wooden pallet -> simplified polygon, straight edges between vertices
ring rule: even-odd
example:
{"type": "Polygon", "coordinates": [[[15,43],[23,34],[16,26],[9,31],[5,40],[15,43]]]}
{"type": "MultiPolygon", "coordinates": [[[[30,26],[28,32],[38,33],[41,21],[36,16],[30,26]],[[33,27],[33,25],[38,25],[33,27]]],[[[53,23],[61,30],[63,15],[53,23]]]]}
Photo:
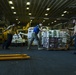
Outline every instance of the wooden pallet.
{"type": "Polygon", "coordinates": [[[62,48],[47,48],[47,50],[68,50],[68,48],[64,47],[60,47],[62,48]]]}
{"type": "Polygon", "coordinates": [[[54,48],[47,48],[47,50],[68,50],[69,46],[69,45],[64,46],[66,47],[54,48]]]}

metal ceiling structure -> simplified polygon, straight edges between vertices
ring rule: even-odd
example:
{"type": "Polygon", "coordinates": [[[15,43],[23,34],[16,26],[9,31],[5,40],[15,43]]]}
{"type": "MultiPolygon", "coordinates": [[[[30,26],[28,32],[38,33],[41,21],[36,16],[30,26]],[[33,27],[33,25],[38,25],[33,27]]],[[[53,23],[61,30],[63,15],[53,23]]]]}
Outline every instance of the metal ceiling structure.
{"type": "Polygon", "coordinates": [[[20,22],[25,24],[29,22],[31,19],[32,21],[32,23],[38,23],[42,22],[47,25],[48,24],[53,25],[63,22],[61,23],[66,22],[72,17],[76,17],[76,0],[12,0],[13,4],[9,4],[9,1],[11,0],[0,0],[0,15],[4,15],[10,22],[14,23],[20,21],[20,22]],[[26,5],[27,2],[30,2],[30,5],[26,5]],[[11,9],[11,6],[14,6],[14,9],[11,9]],[[47,11],[46,9],[48,8],[51,9],[47,11]],[[26,9],[28,6],[29,8],[28,10],[26,9]],[[13,12],[16,12],[16,14],[13,14],[13,12]],[[64,11],[67,11],[65,14],[64,11]],[[31,15],[28,14],[31,13],[31,15]],[[63,15],[63,16],[60,15],[64,14],[63,15]],[[16,20],[17,19],[19,20],[16,20]]]}

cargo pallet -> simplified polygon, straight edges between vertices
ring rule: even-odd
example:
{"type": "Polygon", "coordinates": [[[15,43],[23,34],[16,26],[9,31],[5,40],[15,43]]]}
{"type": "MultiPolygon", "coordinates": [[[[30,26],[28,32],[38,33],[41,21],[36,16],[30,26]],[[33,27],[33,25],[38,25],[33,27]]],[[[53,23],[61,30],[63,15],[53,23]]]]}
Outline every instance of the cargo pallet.
{"type": "Polygon", "coordinates": [[[48,50],[68,50],[69,49],[69,45],[66,45],[66,47],[54,48],[45,48],[48,50]]]}
{"type": "Polygon", "coordinates": [[[67,48],[47,48],[47,50],[67,50],[67,48]]]}

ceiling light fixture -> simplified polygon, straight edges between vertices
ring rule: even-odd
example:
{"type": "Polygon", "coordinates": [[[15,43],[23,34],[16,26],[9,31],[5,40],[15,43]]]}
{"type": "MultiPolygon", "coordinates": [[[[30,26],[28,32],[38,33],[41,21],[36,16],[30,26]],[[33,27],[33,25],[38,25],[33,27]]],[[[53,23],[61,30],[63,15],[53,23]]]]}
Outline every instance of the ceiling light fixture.
{"type": "Polygon", "coordinates": [[[35,19],[35,17],[30,17],[30,19],[35,19]]]}
{"type": "Polygon", "coordinates": [[[13,12],[13,14],[16,14],[16,12],[13,12]]]}
{"type": "Polygon", "coordinates": [[[46,17],[48,14],[45,14],[46,17]]]}
{"type": "Polygon", "coordinates": [[[48,11],[51,9],[49,8],[45,9],[48,11]]]}
{"type": "Polygon", "coordinates": [[[16,20],[18,20],[17,18],[16,20]]]}
{"type": "Polygon", "coordinates": [[[42,21],[45,22],[45,20],[42,21]]]}
{"type": "Polygon", "coordinates": [[[29,7],[25,8],[28,10],[29,10],[29,7]]]}
{"type": "Polygon", "coordinates": [[[47,20],[50,18],[43,18],[47,20]]]}
{"type": "Polygon", "coordinates": [[[28,14],[31,15],[31,13],[28,14]]]}
{"type": "Polygon", "coordinates": [[[30,2],[27,2],[26,5],[30,5],[30,2]]]}
{"type": "Polygon", "coordinates": [[[64,16],[64,14],[63,14],[60,16],[64,16]]]}
{"type": "Polygon", "coordinates": [[[11,8],[12,9],[14,9],[13,5],[11,8]]]}
{"type": "Polygon", "coordinates": [[[11,1],[9,1],[9,4],[13,4],[13,2],[11,1]]]}
{"type": "Polygon", "coordinates": [[[53,22],[58,22],[56,20],[53,22]]]}
{"type": "Polygon", "coordinates": [[[50,25],[50,23],[47,24],[50,25]]]}
{"type": "Polygon", "coordinates": [[[62,12],[65,13],[67,13],[67,11],[62,12]]]}
{"type": "Polygon", "coordinates": [[[53,24],[53,22],[50,23],[53,24]]]}
{"type": "Polygon", "coordinates": [[[30,20],[31,22],[33,21],[31,20],[30,20]]]}

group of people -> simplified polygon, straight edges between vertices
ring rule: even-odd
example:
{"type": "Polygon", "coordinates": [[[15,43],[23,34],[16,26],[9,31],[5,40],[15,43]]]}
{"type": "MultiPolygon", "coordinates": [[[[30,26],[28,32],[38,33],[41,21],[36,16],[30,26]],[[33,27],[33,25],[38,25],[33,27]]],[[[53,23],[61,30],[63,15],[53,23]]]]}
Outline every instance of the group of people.
{"type": "MultiPolygon", "coordinates": [[[[38,33],[43,30],[41,29],[42,25],[41,22],[40,24],[39,24],[34,27],[31,40],[28,42],[28,46],[27,49],[29,50],[31,47],[32,42],[33,44],[34,39],[36,39],[38,43],[38,50],[42,50],[43,48],[41,46],[40,39],[38,37],[38,33]]],[[[9,49],[10,43],[11,45],[12,38],[14,33],[13,30],[15,26],[15,24],[14,24],[10,26],[4,31],[5,33],[8,29],[7,39],[3,41],[5,42],[2,44],[2,48],[5,49],[9,49]]],[[[70,38],[74,39],[74,45],[76,51],[76,33],[74,33],[74,35],[70,38]]],[[[76,52],[73,53],[76,54],[76,52]]]]}
{"type": "MultiPolygon", "coordinates": [[[[4,34],[7,30],[8,31],[7,34],[7,39],[4,39],[4,41],[2,45],[2,49],[9,49],[9,47],[11,43],[13,36],[13,35],[15,31],[14,30],[16,25],[14,24],[9,26],[3,31],[4,34]]],[[[42,24],[40,22],[40,24],[35,27],[34,27],[31,40],[28,44],[28,48],[26,49],[30,49],[31,45],[35,38],[37,40],[38,44],[38,50],[42,50],[44,48],[41,48],[41,45],[40,40],[37,35],[39,32],[40,31],[41,31],[42,24]]],[[[4,37],[5,37],[5,36],[4,35],[4,37]]]]}

